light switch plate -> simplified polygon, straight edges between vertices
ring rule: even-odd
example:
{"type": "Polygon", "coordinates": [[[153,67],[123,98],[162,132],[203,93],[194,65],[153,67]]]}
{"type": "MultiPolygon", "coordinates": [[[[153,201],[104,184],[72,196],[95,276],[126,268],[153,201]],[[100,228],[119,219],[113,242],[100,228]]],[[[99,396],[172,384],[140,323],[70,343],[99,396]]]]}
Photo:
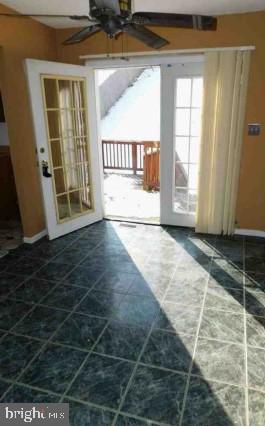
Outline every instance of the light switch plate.
{"type": "Polygon", "coordinates": [[[248,124],[248,135],[251,136],[259,136],[261,131],[261,125],[257,123],[252,123],[254,124],[248,124]]]}

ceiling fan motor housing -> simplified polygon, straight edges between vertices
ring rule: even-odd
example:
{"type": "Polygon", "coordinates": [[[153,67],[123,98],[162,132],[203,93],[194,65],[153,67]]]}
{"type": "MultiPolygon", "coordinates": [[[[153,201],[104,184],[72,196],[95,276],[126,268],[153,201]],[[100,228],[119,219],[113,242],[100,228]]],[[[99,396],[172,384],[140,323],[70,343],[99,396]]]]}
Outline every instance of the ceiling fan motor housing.
{"type": "Polygon", "coordinates": [[[113,38],[122,31],[123,27],[125,23],[123,19],[118,16],[101,15],[98,19],[101,24],[102,29],[107,33],[110,38],[113,38]]]}

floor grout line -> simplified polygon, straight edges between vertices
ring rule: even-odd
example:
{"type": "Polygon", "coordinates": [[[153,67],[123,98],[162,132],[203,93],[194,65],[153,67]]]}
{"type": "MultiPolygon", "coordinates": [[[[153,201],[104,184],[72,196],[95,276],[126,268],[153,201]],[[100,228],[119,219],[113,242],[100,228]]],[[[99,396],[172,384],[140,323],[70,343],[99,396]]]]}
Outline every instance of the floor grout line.
{"type": "MultiPolygon", "coordinates": [[[[7,298],[3,300],[11,300],[15,302],[22,302],[26,305],[31,306],[31,308],[23,315],[22,316],[8,331],[7,329],[7,335],[10,331],[11,334],[14,328],[18,325],[31,313],[32,313],[36,306],[36,305],[29,302],[24,301],[15,299],[8,297],[7,298]]],[[[58,284],[56,284],[40,299],[41,301],[52,291],[56,288],[57,288],[60,283],[59,281],[58,284]]],[[[20,284],[22,285],[29,280],[33,278],[32,277],[35,273],[36,272],[42,268],[41,266],[39,269],[38,269],[24,281],[20,284]]],[[[1,401],[1,397],[0,399],[1,401]]]]}
{"type": "MultiPolygon", "coordinates": [[[[98,337],[94,344],[77,371],[74,377],[70,383],[62,396],[60,400],[60,402],[66,397],[67,393],[70,389],[75,380],[78,376],[86,362],[93,350],[96,346],[99,341],[103,335],[108,326],[113,319],[114,318],[110,318],[109,320],[98,337]]],[[[130,285],[127,291],[127,292],[121,300],[119,306],[120,306],[126,295],[130,294],[129,293],[130,285]]],[[[115,420],[118,415],[116,415],[114,420],[115,420]]],[[[131,284],[132,285],[133,281],[131,284]]]]}
{"type": "Polygon", "coordinates": [[[194,362],[199,336],[200,329],[202,320],[205,303],[206,299],[207,293],[210,277],[211,268],[213,257],[211,257],[210,264],[208,271],[208,275],[206,284],[205,286],[203,299],[198,323],[193,352],[192,356],[188,373],[188,376],[184,393],[184,397],[183,400],[181,413],[179,422],[179,426],[183,425],[182,424],[185,411],[187,398],[190,382],[191,375],[194,362]]]}
{"type": "MultiPolygon", "coordinates": [[[[135,364],[137,360],[134,360],[102,352],[97,352],[99,351],[90,348],[88,349],[83,348],[62,343],[56,340],[52,340],[49,344],[56,346],[64,347],[70,349],[77,350],[88,354],[90,352],[97,355],[104,357],[126,362],[133,364],[135,364]]],[[[152,364],[140,361],[139,365],[145,366],[156,369],[170,372],[178,374],[187,376],[189,372],[169,368],[159,365],[152,364]]],[[[10,334],[21,337],[25,337],[34,340],[39,341],[42,343],[46,343],[48,339],[43,339],[24,334],[20,333],[12,332],[13,333],[6,332],[4,336],[3,335],[1,339],[7,335],[10,334]]],[[[246,388],[243,385],[230,382],[226,382],[221,380],[215,379],[210,379],[211,382],[215,382],[229,385],[242,388],[246,388]]],[[[204,376],[202,375],[191,373],[191,376],[203,378],[204,376]]],[[[105,324],[104,328],[109,326],[109,324],[113,319],[109,319],[107,324],[105,324]]],[[[208,340],[213,340],[219,342],[219,340],[213,339],[205,339],[208,340]]],[[[226,343],[234,343],[232,342],[223,342],[226,343]]],[[[9,379],[2,378],[6,381],[9,379]]],[[[190,335],[189,335],[191,337],[195,337],[190,335]]],[[[264,349],[263,347],[259,349],[264,349]]]]}
{"type": "Polygon", "coordinates": [[[173,426],[168,423],[163,422],[159,422],[155,420],[153,420],[149,418],[142,417],[134,414],[130,414],[122,411],[118,414],[131,419],[133,419],[145,422],[145,423],[148,422],[148,423],[150,422],[153,424],[151,425],[164,426],[173,426]]]}
{"type": "Polygon", "coordinates": [[[246,305],[246,290],[245,286],[246,282],[245,271],[245,257],[246,245],[245,238],[243,238],[243,269],[244,273],[243,278],[244,287],[243,292],[243,300],[244,314],[243,318],[244,324],[244,346],[245,368],[245,386],[246,384],[245,393],[245,408],[246,422],[246,426],[249,426],[249,417],[248,396],[248,352],[247,347],[248,349],[247,340],[247,326],[246,305]]]}
{"type": "MultiPolygon", "coordinates": [[[[115,415],[112,426],[116,424],[117,418],[121,414],[129,418],[133,418],[146,421],[148,420],[157,425],[167,425],[167,423],[159,422],[122,411],[122,407],[132,383],[139,365],[144,365],[151,368],[155,368],[180,374],[186,375],[187,379],[183,401],[180,421],[178,425],[181,425],[183,420],[191,376],[203,378],[203,375],[193,374],[192,370],[202,321],[203,313],[206,309],[205,304],[207,290],[209,287],[210,268],[207,269],[208,278],[205,287],[203,301],[202,305],[184,305],[186,304],[167,302],[172,304],[184,306],[188,308],[200,308],[200,314],[192,357],[188,373],[169,369],[158,365],[146,364],[140,361],[148,343],[150,337],[153,330],[160,330],[171,333],[169,330],[162,329],[158,329],[154,326],[156,319],[154,319],[136,362],[128,359],[102,353],[93,350],[109,325],[116,318],[109,318],[92,315],[76,311],[78,307],[91,291],[95,290],[97,282],[106,274],[105,269],[100,276],[90,288],[64,282],[67,278],[77,267],[81,266],[85,259],[87,258],[105,241],[103,236],[93,249],[89,249],[89,253],[77,263],[73,267],[60,281],[45,279],[34,276],[38,271],[46,266],[62,253],[68,249],[87,233],[87,228],[82,234],[68,244],[54,256],[49,259],[38,269],[32,274],[24,279],[13,291],[14,292],[28,280],[32,278],[57,283],[40,300],[45,298],[59,286],[63,284],[74,287],[83,288],[87,290],[83,297],[70,311],[65,309],[39,303],[32,304],[22,299],[11,299],[12,292],[8,293],[8,299],[20,301],[33,307],[13,325],[9,331],[5,330],[1,340],[9,334],[17,335],[21,335],[44,343],[37,353],[23,369],[18,376],[16,380],[10,382],[12,383],[2,397],[3,398],[13,385],[17,383],[25,387],[60,396],[60,401],[65,397],[83,404],[115,413],[115,415]],[[85,362],[92,353],[103,356],[121,360],[135,364],[134,368],[126,388],[120,404],[118,410],[113,409],[77,399],[66,395],[68,390],[61,394],[54,393],[41,388],[36,388],[32,386],[19,382],[19,379],[39,355],[40,353],[44,351],[48,344],[53,344],[72,349],[82,351],[87,353],[85,359],[77,371],[75,376],[68,387],[70,389],[75,379],[79,374],[82,369],[85,362]],[[54,341],[52,341],[53,338],[67,320],[74,312],[85,316],[103,319],[107,321],[99,336],[90,349],[84,349],[54,341]],[[17,333],[13,329],[38,306],[42,306],[63,311],[68,313],[66,317],[47,340],[17,333]]],[[[227,384],[233,386],[245,388],[245,399],[247,422],[248,426],[248,397],[247,399],[248,388],[257,390],[265,395],[265,391],[248,386],[247,367],[247,342],[246,325],[247,317],[264,316],[260,315],[248,315],[245,310],[246,304],[246,289],[245,285],[246,281],[245,260],[245,238],[243,238],[243,284],[242,289],[234,288],[233,290],[243,291],[243,302],[244,308],[243,312],[228,311],[223,309],[210,309],[216,311],[232,314],[242,315],[244,322],[244,343],[234,342],[200,336],[206,340],[212,340],[237,345],[243,345],[245,354],[245,386],[225,382],[213,379],[209,379],[210,381],[227,384]]],[[[180,261],[178,258],[178,262],[173,272],[163,297],[158,302],[161,306],[164,301],[180,261]]],[[[115,292],[124,295],[121,299],[120,304],[129,293],[130,285],[128,289],[125,293],[115,292]]],[[[210,257],[210,267],[214,260],[214,255],[206,255],[210,257]]],[[[122,242],[126,250],[128,244],[127,237],[125,234],[126,242],[122,242]]],[[[148,265],[149,257],[147,257],[144,263],[148,265]]],[[[6,271],[2,271],[7,274],[18,275],[6,271]]],[[[26,254],[23,255],[30,258],[30,253],[26,254]]],[[[229,292],[230,288],[223,288],[229,292]]],[[[104,288],[98,291],[105,292],[104,288]]],[[[132,325],[126,324],[129,329],[132,325]]],[[[143,295],[138,294],[134,294],[139,297],[143,295]]],[[[130,242],[135,241],[131,237],[130,242]]],[[[185,253],[184,249],[180,257],[185,253]]],[[[131,257],[131,261],[135,263],[139,267],[131,257]]],[[[96,256],[101,256],[98,252],[96,256]]],[[[2,380],[9,382],[7,379],[2,380]]]]}
{"type": "MultiPolygon", "coordinates": [[[[81,304],[86,297],[90,290],[88,290],[80,300],[68,314],[56,329],[46,341],[40,348],[29,362],[22,370],[18,375],[17,379],[15,380],[19,380],[23,375],[26,371],[32,364],[43,351],[45,350],[49,343],[51,343],[53,338],[62,327],[63,325],[70,317],[75,311],[79,305],[80,304],[81,304]]],[[[13,386],[10,386],[4,393],[1,397],[0,402],[5,396],[11,388],[13,386]]],[[[32,312],[33,308],[32,309],[27,313],[32,312]]],[[[13,326],[15,327],[20,321],[13,326]]],[[[59,287],[60,282],[59,280],[58,285],[59,287]]]]}
{"type": "Polygon", "coordinates": [[[80,373],[91,354],[93,349],[97,344],[107,328],[110,322],[110,319],[105,325],[103,329],[94,343],[92,347],[89,351],[81,364],[75,374],[73,378],[68,385],[65,391],[62,395],[59,402],[62,402],[65,397],[66,397],[68,392],[76,379],[80,373]]]}
{"type": "MultiPolygon", "coordinates": [[[[151,335],[153,331],[155,322],[156,322],[156,318],[155,318],[151,326],[142,348],[140,352],[136,361],[134,369],[125,389],[123,396],[121,399],[117,412],[117,413],[113,421],[112,426],[115,426],[122,407],[126,398],[128,392],[134,379],[139,363],[140,365],[140,360],[145,350],[151,335]]],[[[169,280],[169,283],[163,297],[162,298],[160,306],[162,306],[164,300],[165,300],[171,284],[172,283],[179,264],[184,253],[182,253],[172,274],[169,280]]]]}

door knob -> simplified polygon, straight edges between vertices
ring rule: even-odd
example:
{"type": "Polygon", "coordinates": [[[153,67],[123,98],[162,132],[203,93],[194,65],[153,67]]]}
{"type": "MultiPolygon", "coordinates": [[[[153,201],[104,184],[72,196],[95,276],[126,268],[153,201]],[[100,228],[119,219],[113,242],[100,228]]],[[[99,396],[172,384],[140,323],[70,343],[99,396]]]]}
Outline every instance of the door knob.
{"type": "Polygon", "coordinates": [[[44,177],[49,178],[52,176],[48,171],[49,165],[48,167],[48,162],[44,160],[43,160],[41,164],[42,166],[42,173],[44,177]]]}

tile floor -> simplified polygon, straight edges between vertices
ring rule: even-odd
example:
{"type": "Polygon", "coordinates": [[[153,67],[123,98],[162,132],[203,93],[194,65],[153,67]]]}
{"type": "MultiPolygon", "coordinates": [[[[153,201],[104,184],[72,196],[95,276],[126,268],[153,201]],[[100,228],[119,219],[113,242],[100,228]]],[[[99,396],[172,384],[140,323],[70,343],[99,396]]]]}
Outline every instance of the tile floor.
{"type": "Polygon", "coordinates": [[[0,258],[6,255],[10,251],[16,248],[23,243],[23,234],[21,224],[18,220],[0,220],[0,258]]]}
{"type": "Polygon", "coordinates": [[[22,245],[0,260],[0,386],[1,402],[70,402],[71,426],[201,425],[205,426],[241,425],[262,426],[265,422],[265,240],[239,237],[231,238],[197,235],[190,230],[143,225],[123,226],[119,223],[104,221],[51,242],[43,240],[31,246],[22,245]]]}

